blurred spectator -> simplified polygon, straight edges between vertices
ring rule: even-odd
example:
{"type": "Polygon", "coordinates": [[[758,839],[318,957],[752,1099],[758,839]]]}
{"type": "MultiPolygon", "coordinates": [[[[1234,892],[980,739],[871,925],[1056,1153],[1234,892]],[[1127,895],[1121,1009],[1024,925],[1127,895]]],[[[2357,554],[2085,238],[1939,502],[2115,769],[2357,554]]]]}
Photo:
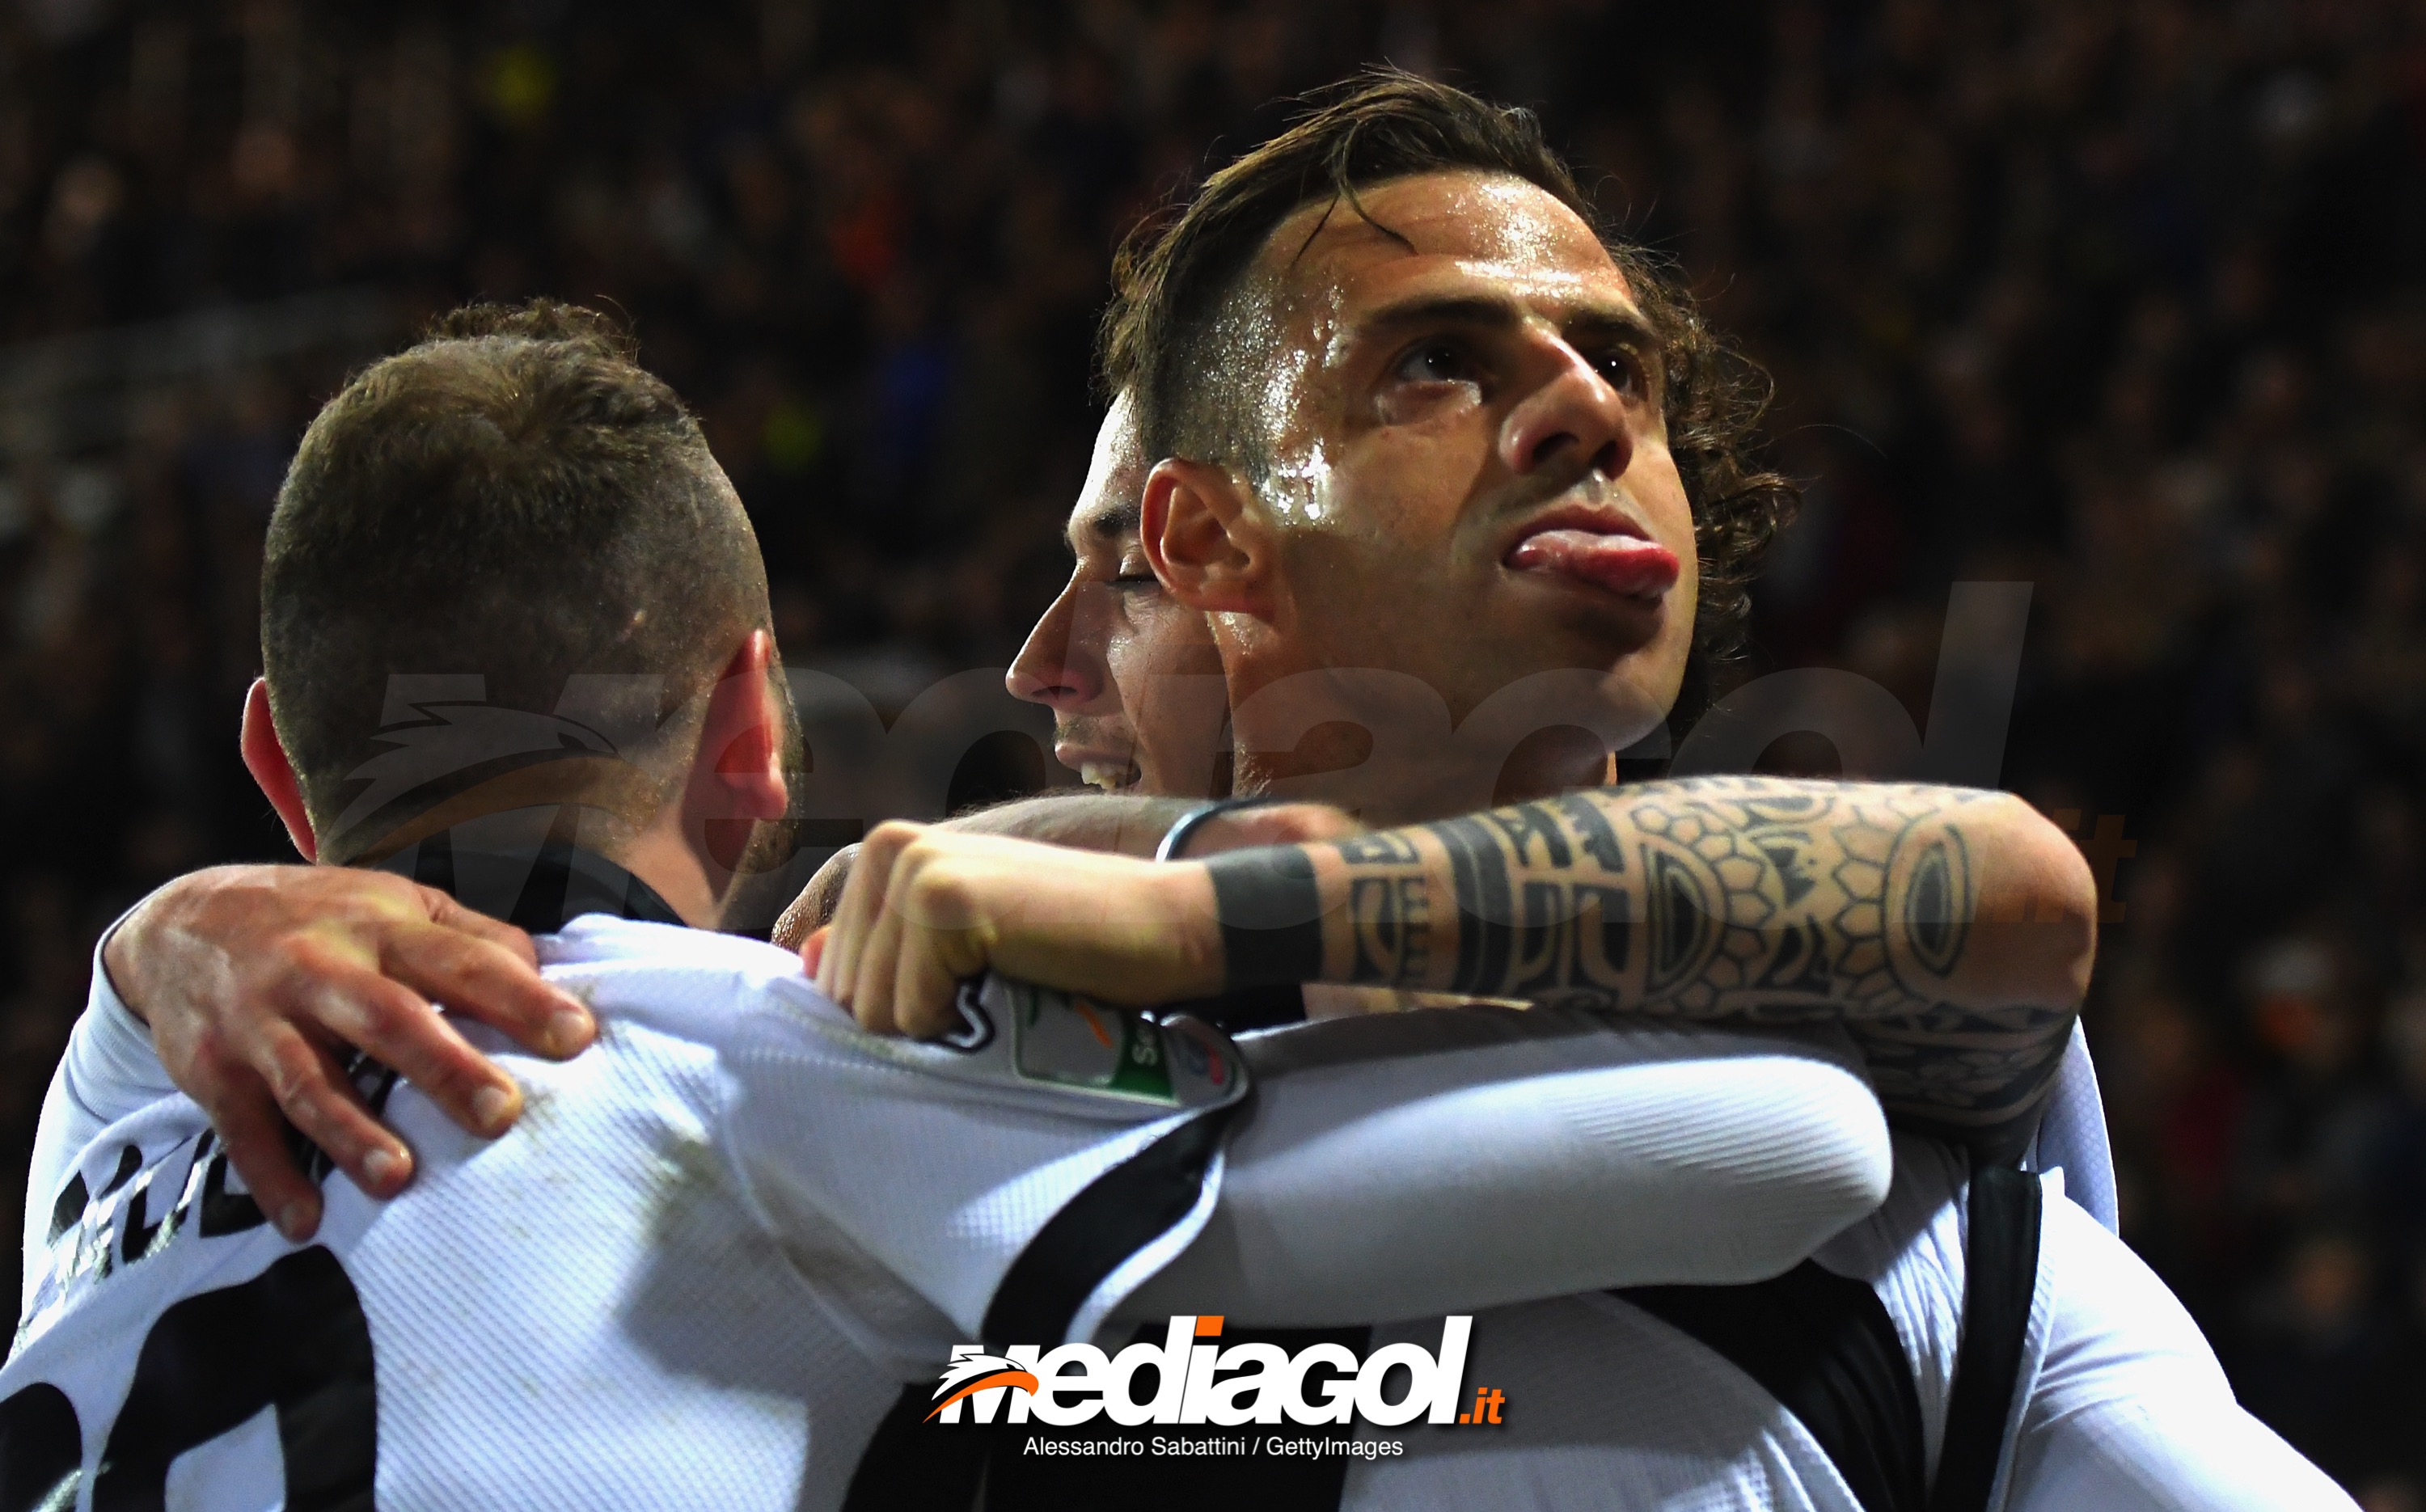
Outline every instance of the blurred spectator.
{"type": "MultiPolygon", "coordinates": [[[[764,537],[787,661],[855,685],[891,716],[946,674],[1005,662],[1055,585],[1059,519],[1088,458],[1092,329],[1117,238],[1161,198],[1284,122],[1282,97],[1384,56],[1541,109],[1616,224],[1676,258],[1724,326],[1777,376],[1776,458],[1811,490],[1759,595],[1760,657],[1861,669],[1924,717],[1950,581],[2030,578],[2035,609],[2005,778],[2102,854],[2114,902],[2090,1021],[2114,1108],[2129,1236],[2201,1312],[2251,1401],[2382,1508],[2419,1506],[2426,1364],[2426,13],[2395,0],[2197,6],[2187,0],[1801,0],[1653,8],[1563,0],[1078,0],[1062,7],[911,3],[315,8],[285,0],[0,0],[0,812],[13,844],[0,874],[0,1136],[21,1148],[99,927],[144,884],[199,860],[284,853],[233,755],[235,702],[252,671],[259,535],[293,437],[345,369],[459,299],[551,294],[623,309],[654,364],[694,402],[764,537]]],[[[990,742],[953,792],[996,793],[1037,774],[990,742]]]]}

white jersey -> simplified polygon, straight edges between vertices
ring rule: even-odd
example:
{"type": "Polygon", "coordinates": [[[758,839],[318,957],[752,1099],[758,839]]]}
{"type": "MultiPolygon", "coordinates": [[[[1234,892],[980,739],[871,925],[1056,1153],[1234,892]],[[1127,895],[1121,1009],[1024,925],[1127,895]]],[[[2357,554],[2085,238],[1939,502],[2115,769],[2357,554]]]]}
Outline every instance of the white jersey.
{"type": "MultiPolygon", "coordinates": [[[[502,1054],[530,1090],[525,1127],[493,1146],[461,1135],[407,1088],[387,1110],[422,1159],[415,1187],[383,1206],[332,1182],[320,1243],[284,1245],[208,1152],[198,1109],[170,1098],[86,1139],[101,1118],[158,1090],[156,1061],[103,978],[46,1110],[27,1223],[36,1306],[0,1385],[0,1444],[13,1456],[21,1420],[81,1447],[60,1474],[90,1477],[153,1466],[182,1505],[252,1509],[372,1472],[380,1506],[833,1506],[904,1389],[924,1393],[951,1345],[978,1339],[1021,1256],[1076,1194],[1199,1115],[970,1075],[948,1050],[865,1040],[800,980],[793,957],[744,942],[592,916],[541,942],[550,976],[589,993],[608,1030],[603,1049],[564,1066],[502,1054]],[[50,1239],[72,1146],[85,1209],[50,1239]]],[[[1608,1029],[1574,1015],[1465,1010],[1309,1026],[1240,1041],[1262,1084],[1221,1155],[1156,1197],[1170,1219],[1091,1258],[1043,1343],[1156,1311],[1230,1313],[1239,1323],[1364,1322],[1479,1308],[1466,1379],[1506,1394],[1507,1424],[1485,1433],[1402,1430],[1399,1455],[1353,1462],[1339,1500],[1355,1508],[1602,1505],[1854,1511],[1856,1503],[1814,1435],[1733,1363],[1603,1286],[1747,1280],[1783,1270],[1871,1206],[1886,1178],[1874,1105],[1838,1061],[1813,1047],[1608,1029]]],[[[2237,1407],[2196,1328],[2134,1256],[2060,1197],[2048,1202],[2013,1440],[1997,1486],[2006,1508],[2348,1506],[2347,1499],[2237,1407]]],[[[1826,1246],[1820,1263],[1870,1285],[1892,1319],[1934,1463],[1964,1305],[1964,1169],[1939,1147],[1904,1140],[1887,1205],[1826,1246]]],[[[1442,1339],[1438,1317],[1375,1329],[1373,1344],[1442,1339]]]]}
{"type": "MultiPolygon", "coordinates": [[[[419,1175],[403,1197],[380,1204],[332,1180],[318,1238],[289,1245],[246,1198],[192,1102],[169,1097],[107,1125],[36,1189],[33,1299],[0,1385],[0,1454],[11,1477],[35,1472],[20,1444],[58,1444],[62,1507],[151,1497],[201,1512],[318,1504],[369,1488],[385,1509],[838,1506],[875,1431],[909,1391],[926,1396],[953,1345],[987,1337],[990,1319],[1053,1320],[1035,1342],[1086,1338],[1221,1211],[1234,1244],[1193,1274],[1217,1304],[1253,1302],[1268,1252],[1317,1257],[1308,1283],[1342,1292],[1341,1273],[1374,1281],[1369,1310],[1448,1305],[1441,1279],[1493,1268],[1558,1277],[1550,1288],[1772,1274],[1873,1203],[1885,1183],[1885,1138],[1862,1081],[1828,1051],[1783,1043],[1629,1032],[1551,1014],[1422,1015],[1289,1032],[1370,1053],[1373,1063],[1263,1082],[1250,1126],[1302,1127],[1287,1150],[1233,1164],[1207,1139],[1196,1163],[1145,1159],[1218,1111],[1004,1074],[998,1054],[867,1038],[801,977],[795,956],[744,941],[593,914],[539,941],[547,976],[591,1001],[602,1046],[565,1064],[533,1059],[471,1030],[526,1086],[524,1120],[494,1143],[462,1134],[409,1087],[396,1086],[383,1114],[416,1150],[419,1175]],[[1164,1216],[1062,1247],[1043,1299],[1019,1300],[1023,1258],[1079,1195],[1142,1182],[1119,1206],[1164,1216]],[[1428,1115],[1397,1129],[1386,1162],[1353,1133],[1413,1100],[1428,1115]],[[1415,1222],[1378,1231],[1339,1197],[1354,1190],[1415,1222]],[[1441,1023],[1461,1026],[1454,1055],[1421,1042],[1441,1023]]],[[[50,1149],[92,1110],[69,1065],[44,1114],[50,1149]]],[[[125,1015],[97,980],[95,1035],[125,1015]]]]}
{"type": "MultiPolygon", "coordinates": [[[[1353,1463],[1344,1504],[1375,1512],[1448,1512],[1480,1506],[1660,1508],[1672,1512],[1865,1512],[1817,1437],[1750,1375],[1687,1333],[1618,1295],[1596,1293],[1501,1309],[1476,1316],[1466,1378],[1505,1391],[1507,1427],[1492,1433],[1405,1432],[1402,1453],[1353,1463]]],[[[2207,1341],[2161,1280],[2048,1177],[2034,1291],[2004,1454],[1989,1505],[2009,1512],[2355,1512],[2350,1497],[2238,1405],[2207,1341]]],[[[1885,1307],[1917,1392],[1926,1469],[1935,1474],[1965,1311],[1967,1186],[1964,1159],[1933,1142],[1897,1135],[1897,1178],[1883,1207],[1822,1248],[1814,1259],[1830,1273],[1868,1283],[1885,1307]]],[[[1435,1319],[1375,1330],[1375,1343],[1438,1339],[1435,1319]]]]}
{"type": "MultiPolygon", "coordinates": [[[[1017,1255],[1077,1192],[1196,1116],[1196,1110],[956,1076],[952,1051],[869,1046],[804,980],[791,954],[722,937],[591,915],[546,942],[549,978],[594,1002],[606,1046],[565,1064],[514,1061],[528,1104],[515,1134],[491,1144],[459,1132],[420,1097],[399,1091],[384,1110],[420,1156],[421,1174],[406,1196],[381,1204],[332,1182],[320,1235],[290,1246],[238,1190],[192,1103],[171,1099],[115,1126],[88,1149],[78,1177],[94,1197],[57,1239],[0,1393],[55,1388],[77,1417],[89,1497],[214,1509],[294,1504],[303,1487],[376,1487],[376,1505],[396,1507],[787,1507],[837,1503],[861,1445],[899,1391],[975,1331],[1017,1255]]],[[[1150,1271],[1202,1224],[1204,1199],[1130,1254],[1107,1255],[1099,1318],[1132,1260],[1150,1271]]]]}

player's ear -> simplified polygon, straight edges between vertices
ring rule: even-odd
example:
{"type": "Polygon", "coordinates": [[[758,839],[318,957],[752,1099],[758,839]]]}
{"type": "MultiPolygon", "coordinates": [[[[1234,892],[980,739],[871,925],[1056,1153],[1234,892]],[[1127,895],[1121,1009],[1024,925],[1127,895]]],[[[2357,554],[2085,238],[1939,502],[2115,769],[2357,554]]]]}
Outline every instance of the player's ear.
{"type": "Polygon", "coordinates": [[[1175,600],[1204,613],[1243,613],[1260,619],[1272,619],[1277,579],[1277,542],[1262,511],[1253,507],[1243,485],[1229,470],[1213,464],[1173,458],[1157,462],[1147,479],[1140,505],[1140,539],[1154,572],[1175,600]]]}
{"type": "Polygon", "coordinates": [[[247,693],[240,731],[240,750],[245,765],[283,822],[296,848],[306,861],[316,861],[316,839],[299,788],[299,782],[274,727],[265,678],[254,679],[247,693]]]}
{"type": "Polygon", "coordinates": [[[771,635],[762,628],[751,631],[721,670],[710,696],[700,748],[701,761],[720,796],[721,818],[752,822],[780,819],[786,812],[788,797],[784,764],[787,704],[781,684],[771,635]]]}

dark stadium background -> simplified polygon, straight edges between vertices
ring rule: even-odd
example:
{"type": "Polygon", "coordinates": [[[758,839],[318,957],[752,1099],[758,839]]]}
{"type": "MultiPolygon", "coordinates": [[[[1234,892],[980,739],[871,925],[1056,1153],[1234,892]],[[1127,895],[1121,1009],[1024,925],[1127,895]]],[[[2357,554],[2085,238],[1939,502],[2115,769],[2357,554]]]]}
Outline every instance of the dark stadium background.
{"type": "MultiPolygon", "coordinates": [[[[768,549],[787,658],[838,674],[889,711],[946,673],[1004,665],[1064,570],[1056,537],[1092,435],[1087,358],[1112,244],[1160,194],[1274,128],[1277,98],[1383,56],[1540,109],[1620,220],[1682,261],[1718,317],[1777,376],[1776,456],[1811,491],[1761,588],[1759,667],[1850,667],[1924,709],[1949,582],[2026,577],[2036,589],[2007,781],[2077,828],[2113,897],[2090,1021],[2121,1157],[2127,1233],[2202,1318],[2251,1405],[2384,1512],[2426,1492],[2426,10],[2361,0],[2050,0],[2009,4],[1161,3],[361,4],[0,2],[0,1165],[13,1182],[98,930],[142,889],[193,864],[285,850],[235,760],[237,700],[257,665],[254,593],[261,530],[293,438],[348,368],[469,295],[607,300],[703,418],[768,549]]],[[[956,798],[1042,781],[1042,761],[997,736],[961,765],[956,798]]]]}

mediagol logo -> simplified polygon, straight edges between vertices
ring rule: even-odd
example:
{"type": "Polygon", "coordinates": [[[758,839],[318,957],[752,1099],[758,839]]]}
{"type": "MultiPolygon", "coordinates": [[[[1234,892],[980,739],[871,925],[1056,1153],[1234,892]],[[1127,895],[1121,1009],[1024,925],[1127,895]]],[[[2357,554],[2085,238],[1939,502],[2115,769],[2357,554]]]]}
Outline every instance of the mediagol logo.
{"type": "Polygon", "coordinates": [[[1134,1343],[1108,1357],[1094,1344],[1013,1345],[995,1355],[974,1343],[955,1346],[927,1420],[949,1424],[997,1422],[1076,1427],[1106,1415],[1116,1425],[1343,1424],[1357,1421],[1380,1426],[1399,1426],[1422,1418],[1433,1424],[1498,1424],[1506,1397],[1498,1391],[1478,1388],[1468,1403],[1464,1379],[1472,1316],[1448,1316],[1437,1352],[1409,1342],[1385,1345],[1362,1359],[1341,1343],[1318,1343],[1291,1353],[1267,1342],[1218,1345],[1224,1320],[1221,1315],[1175,1315],[1161,1344],[1134,1343]],[[1138,1400],[1131,1387],[1138,1371],[1150,1366],[1159,1381],[1151,1399],[1138,1400]],[[1395,1401],[1386,1393],[1400,1366],[1410,1378],[1395,1401]]]}

